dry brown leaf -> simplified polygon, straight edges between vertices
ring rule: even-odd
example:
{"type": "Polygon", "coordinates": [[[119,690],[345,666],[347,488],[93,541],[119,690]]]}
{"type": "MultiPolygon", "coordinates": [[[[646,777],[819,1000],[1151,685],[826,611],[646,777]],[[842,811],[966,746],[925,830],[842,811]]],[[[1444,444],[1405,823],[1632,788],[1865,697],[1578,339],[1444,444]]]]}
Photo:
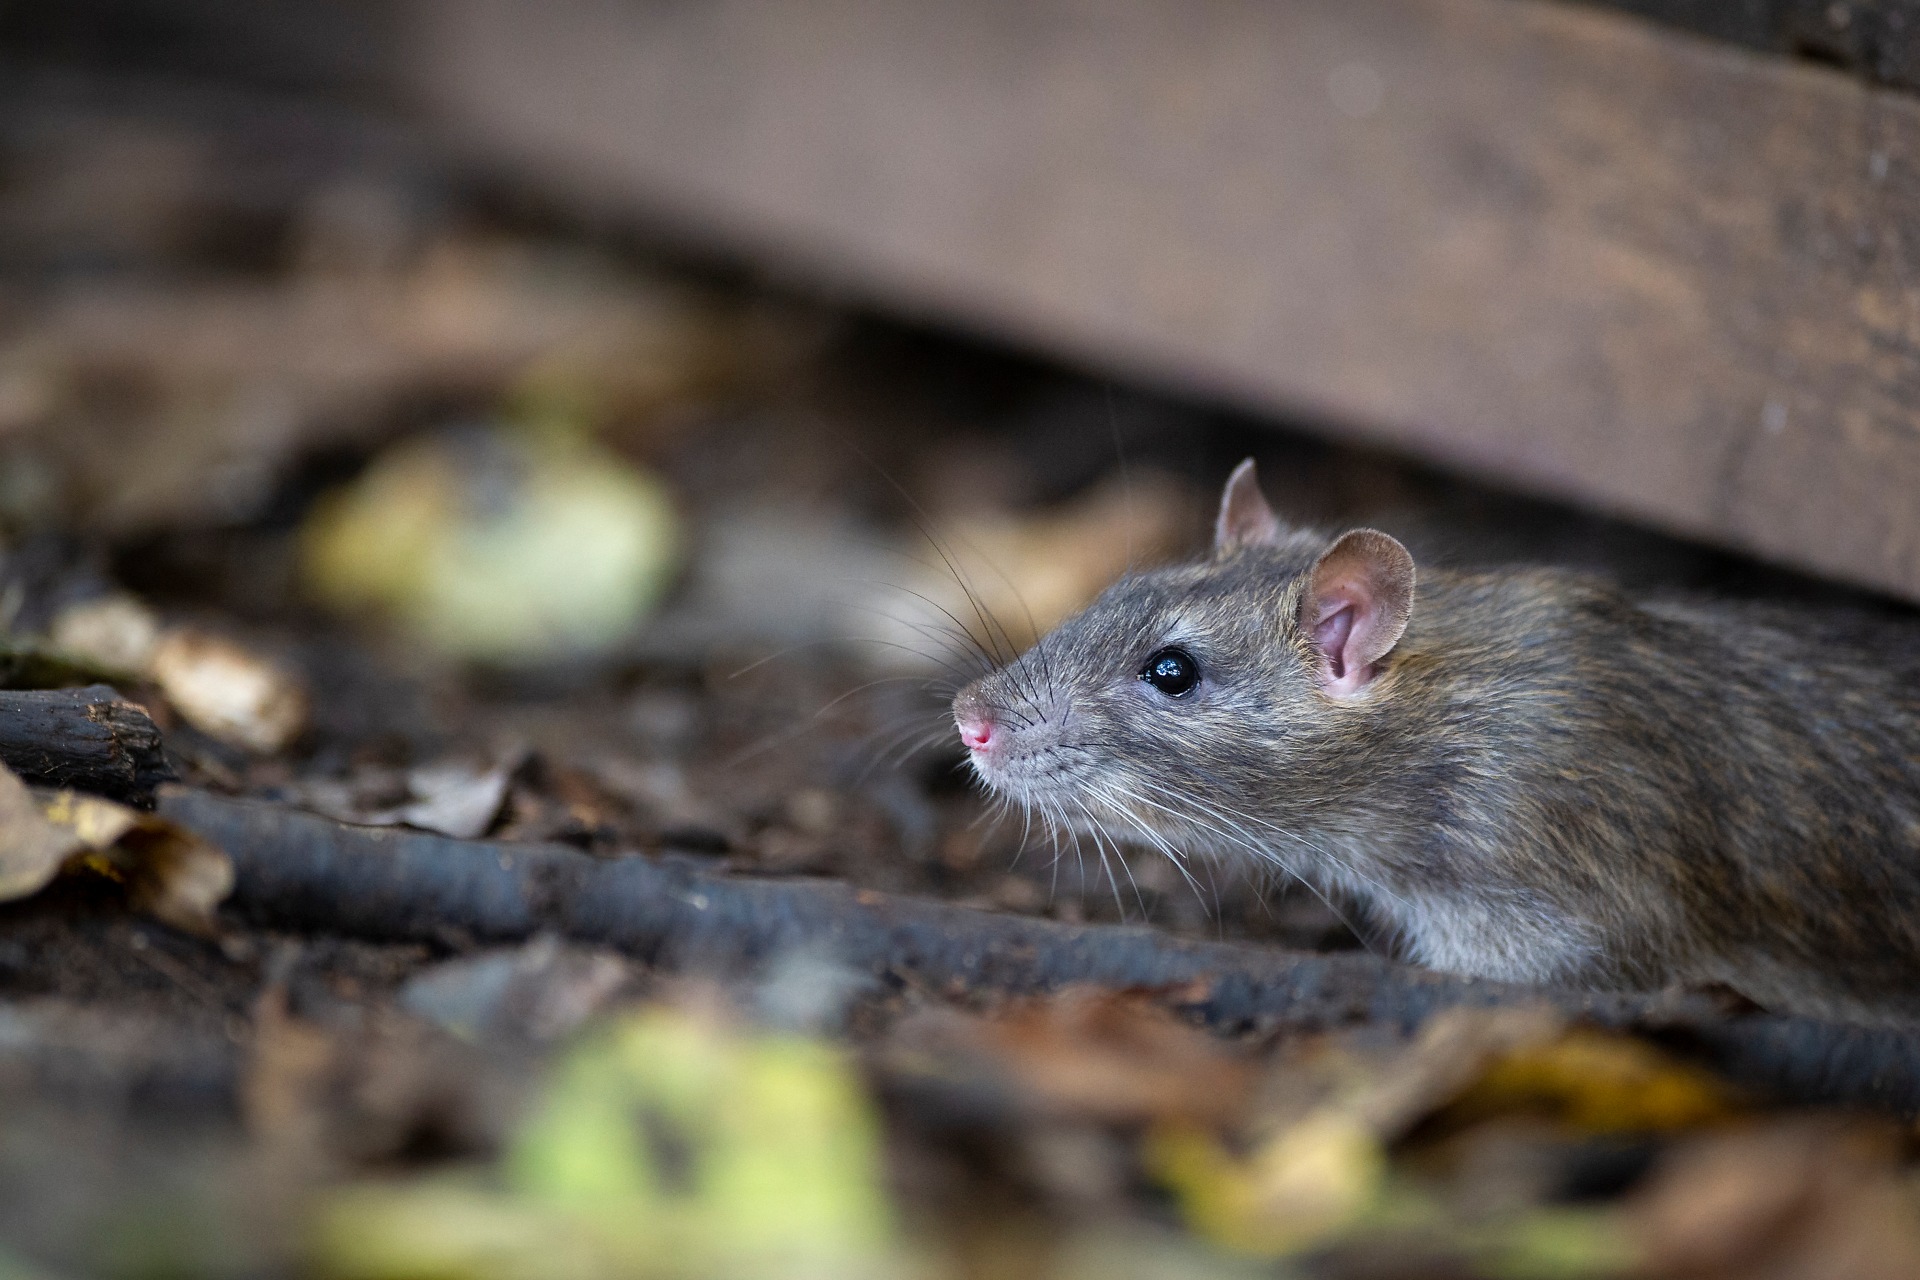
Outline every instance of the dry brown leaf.
{"type": "Polygon", "coordinates": [[[1513,1113],[1542,1114],[1584,1133],[1685,1129],[1722,1121],[1736,1110],[1728,1090],[1714,1077],[1631,1035],[1569,1025],[1568,1017],[1544,1005],[1487,1009],[1457,1008],[1433,1016],[1410,1045],[1393,1052],[1357,1051],[1338,1039],[1323,1041],[1280,1062],[1266,1083],[1257,1128],[1281,1130],[1314,1110],[1333,1109],[1350,1115],[1379,1139],[1390,1144],[1438,1113],[1457,1124],[1513,1113]]]}
{"type": "Polygon", "coordinates": [[[36,794],[0,765],[0,901],[28,896],[45,887],[66,866],[83,866],[126,885],[132,906],[174,927],[207,936],[217,932],[215,909],[233,888],[232,864],[224,853],[175,823],[96,796],[70,791],[36,794]]]}
{"type": "Polygon", "coordinates": [[[1207,1124],[1226,1124],[1238,1117],[1256,1075],[1251,1063],[1219,1040],[1170,1012],[1150,994],[1072,988],[1052,997],[1019,1002],[987,1017],[932,1010],[908,1020],[897,1031],[891,1060],[897,1065],[980,1076],[1015,1090],[1031,1106],[1053,1115],[1112,1123],[1142,1123],[1173,1120],[1207,1124]]]}
{"type": "Polygon", "coordinates": [[[233,888],[233,865],[223,852],[176,823],[94,796],[65,790],[51,795],[43,809],[45,823],[67,840],[69,851],[84,852],[84,864],[126,885],[132,906],[176,928],[205,936],[217,933],[216,909],[233,888]]]}
{"type": "Polygon", "coordinates": [[[1628,1206],[1628,1220],[1653,1275],[1732,1279],[1764,1275],[1772,1280],[1885,1280],[1920,1275],[1920,1201],[1897,1165],[1901,1137],[1890,1122],[1804,1116],[1696,1138],[1670,1153],[1628,1206]]]}
{"type": "Polygon", "coordinates": [[[235,642],[192,627],[166,627],[152,608],[132,595],[117,593],[73,604],[54,616],[46,638],[54,654],[103,673],[152,680],[184,720],[213,738],[254,751],[271,754],[291,743],[306,726],[308,698],[300,681],[284,668],[235,642]]]}
{"type": "Polygon", "coordinates": [[[185,720],[211,737],[257,752],[274,753],[289,745],[306,726],[308,698],[299,681],[289,672],[234,642],[189,628],[177,628],[164,634],[152,652],[149,673],[185,720]]]}
{"type": "Polygon", "coordinates": [[[22,781],[4,766],[0,764],[0,902],[30,896],[46,886],[57,875],[66,859],[83,845],[71,831],[64,831],[45,817],[38,802],[22,781]]]}

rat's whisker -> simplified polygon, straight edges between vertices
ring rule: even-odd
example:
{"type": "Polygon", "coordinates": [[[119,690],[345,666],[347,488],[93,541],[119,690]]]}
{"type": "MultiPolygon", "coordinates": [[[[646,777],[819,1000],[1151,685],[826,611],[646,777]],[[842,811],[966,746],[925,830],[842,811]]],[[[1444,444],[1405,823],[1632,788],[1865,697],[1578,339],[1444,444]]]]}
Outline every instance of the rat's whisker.
{"type": "Polygon", "coordinates": [[[1107,805],[1146,839],[1150,845],[1166,856],[1194,892],[1198,901],[1205,907],[1206,900],[1197,881],[1187,867],[1185,855],[1175,850],[1170,843],[1126,807],[1127,802],[1139,799],[1130,792],[1116,788],[1101,788],[1100,794],[1107,805]]]}
{"type": "Polygon", "coordinates": [[[1002,665],[995,654],[989,651],[972,629],[968,628],[951,610],[923,593],[900,584],[874,583],[918,600],[947,619],[950,626],[944,626],[930,619],[909,620],[884,611],[875,606],[854,602],[848,608],[870,613],[890,621],[922,631],[931,630],[930,639],[938,637],[955,646],[970,653],[984,664],[982,674],[1000,670],[1002,665]]]}
{"type": "MultiPolygon", "coordinates": [[[[1192,806],[1186,813],[1141,797],[1143,802],[1188,822],[1251,853],[1260,861],[1277,868],[1312,892],[1344,926],[1365,944],[1366,938],[1322,889],[1310,878],[1302,875],[1268,846],[1253,838],[1253,834],[1202,802],[1151,783],[1144,785],[1176,804],[1192,806]],[[1216,821],[1210,822],[1196,814],[1193,809],[1210,813],[1216,821]]],[[[1309,843],[1308,848],[1315,852],[1325,853],[1309,843]]]]}
{"type": "MultiPolygon", "coordinates": [[[[876,646],[902,652],[938,667],[945,672],[955,683],[952,687],[954,692],[975,679],[980,673],[958,665],[952,658],[942,656],[899,641],[876,636],[846,636],[844,643],[876,646]]],[[[914,625],[899,620],[902,627],[914,625]]]]}
{"type": "MultiPolygon", "coordinates": [[[[972,584],[959,568],[955,558],[934,531],[932,518],[918,499],[874,459],[856,447],[849,445],[853,452],[869,465],[908,505],[910,518],[918,530],[939,557],[964,594],[986,633],[986,640],[997,647],[992,626],[988,620],[990,614],[972,584]]],[[[1005,639],[1009,657],[995,665],[1002,666],[1012,662],[1017,655],[1010,640],[1006,638],[1003,627],[1000,639],[1005,639]]]]}
{"type": "Polygon", "coordinates": [[[1021,835],[1012,860],[1010,864],[1010,869],[1018,866],[1022,857],[1025,853],[1032,828],[1033,810],[1032,806],[1023,806],[1023,817],[1021,835]]]}
{"type": "Polygon", "coordinates": [[[1214,801],[1213,804],[1245,822],[1252,823],[1278,836],[1293,840],[1326,859],[1339,869],[1404,907],[1405,901],[1383,884],[1362,873],[1349,861],[1338,856],[1332,848],[1313,842],[1303,835],[1239,810],[1220,801],[1214,801]]]}
{"type": "Polygon", "coordinates": [[[773,734],[722,762],[722,768],[734,768],[775,747],[783,745],[811,730],[829,713],[849,699],[877,687],[891,683],[924,682],[924,675],[905,674],[879,677],[852,688],[832,699],[798,724],[773,734]]]}
{"type": "MultiPolygon", "coordinates": [[[[1126,918],[1116,876],[1108,855],[1108,844],[1103,836],[1102,825],[1081,797],[1075,796],[1073,802],[1087,820],[1086,834],[1093,840],[1104,872],[1109,880],[1117,910],[1123,923],[1126,918]]],[[[1132,874],[1116,844],[1113,850],[1113,856],[1133,881],[1132,874]]],[[[1146,911],[1145,900],[1141,897],[1137,881],[1132,883],[1144,915],[1146,911]]]]}
{"type": "MultiPolygon", "coordinates": [[[[943,716],[930,726],[923,720],[887,732],[887,737],[877,744],[870,742],[864,747],[868,760],[855,776],[856,785],[863,783],[882,767],[893,770],[899,770],[910,758],[936,744],[951,732],[943,716]]],[[[888,731],[884,729],[875,729],[873,735],[888,731]]]]}

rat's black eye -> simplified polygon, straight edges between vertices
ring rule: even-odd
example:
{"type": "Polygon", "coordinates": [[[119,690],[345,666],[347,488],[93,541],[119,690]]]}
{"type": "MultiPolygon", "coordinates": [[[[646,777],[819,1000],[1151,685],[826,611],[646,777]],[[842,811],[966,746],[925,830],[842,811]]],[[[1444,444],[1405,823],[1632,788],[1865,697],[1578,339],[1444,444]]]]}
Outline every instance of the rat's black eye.
{"type": "Polygon", "coordinates": [[[1188,693],[1197,685],[1200,676],[1199,665],[1192,656],[1182,649],[1169,647],[1154,653],[1140,672],[1140,678],[1162,693],[1172,697],[1179,697],[1188,693]]]}

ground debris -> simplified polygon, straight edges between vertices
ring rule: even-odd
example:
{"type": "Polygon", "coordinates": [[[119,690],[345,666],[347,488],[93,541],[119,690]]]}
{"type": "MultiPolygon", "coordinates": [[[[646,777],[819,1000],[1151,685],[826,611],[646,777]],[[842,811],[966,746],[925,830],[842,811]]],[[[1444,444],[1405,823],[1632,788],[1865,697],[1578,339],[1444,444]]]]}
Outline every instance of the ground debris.
{"type": "MultiPolygon", "coordinates": [[[[592,857],[565,846],[466,841],[425,833],[349,827],[291,809],[172,787],[161,792],[160,813],[234,853],[238,874],[234,905],[257,919],[391,940],[439,938],[452,928],[478,939],[521,940],[547,929],[677,968],[729,973],[830,937],[837,964],[911,979],[939,990],[1023,993],[1077,984],[1195,989],[1194,1011],[1216,1026],[1258,1025],[1313,1030],[1365,1020],[1396,1028],[1417,1027],[1445,1008],[1548,1002],[1563,1013],[1616,1026],[1642,1025],[1693,1041],[1702,1054],[1754,1088],[1801,1098],[1920,1110],[1920,1077],[1912,1032],[1770,1016],[1731,1018],[1709,997],[1610,994],[1518,987],[1456,978],[1358,953],[1326,955],[1194,941],[1142,928],[1071,925],[859,890],[832,881],[778,880],[725,875],[686,860],[592,857]]],[[[1536,1074],[1547,1082],[1554,1070],[1542,1062],[1536,1074]]]]}
{"type": "Polygon", "coordinates": [[[1920,1274],[1920,1185],[1899,1157],[1905,1136],[1895,1126],[1861,1117],[1803,1116],[1715,1133],[1676,1146],[1626,1205],[1626,1219],[1652,1274],[1695,1277],[1776,1276],[1786,1280],[1813,1280],[1818,1277],[1872,1280],[1920,1274]]]}
{"type": "Polygon", "coordinates": [[[352,486],[317,502],[303,535],[307,582],[320,599],[345,611],[378,612],[397,622],[411,639],[449,656],[509,663],[549,662],[606,649],[626,635],[659,600],[679,562],[684,537],[670,498],[658,479],[590,443],[578,424],[569,429],[473,429],[411,441],[388,451],[352,486]]]}
{"type": "Polygon", "coordinates": [[[175,776],[164,755],[160,731],[146,711],[105,685],[94,684],[82,688],[0,692],[0,761],[26,781],[45,786],[74,787],[130,802],[150,802],[154,786],[175,776]]]}
{"type": "Polygon", "coordinates": [[[525,752],[511,749],[488,762],[456,757],[437,760],[405,770],[362,769],[351,779],[311,779],[285,789],[304,807],[342,821],[371,826],[404,825],[460,838],[476,838],[491,832],[505,805],[512,776],[525,760],[525,752]]]}
{"type": "Polygon", "coordinates": [[[322,1275],[374,1279],[426,1274],[475,1278],[518,1276],[902,1276],[922,1270],[896,1251],[891,1213],[881,1181],[878,1123],[845,1055],[817,1041],[729,1025],[708,1012],[660,1006],[616,1020],[583,1039],[560,1062],[496,1167],[471,1178],[348,1187],[327,1197],[319,1213],[314,1259],[322,1275]]]}
{"type": "Polygon", "coordinates": [[[233,865],[217,847],[172,821],[95,796],[69,791],[34,794],[13,774],[0,765],[0,902],[40,892],[63,870],[95,875],[125,885],[131,906],[175,927],[208,937],[219,933],[215,910],[233,888],[233,865]]]}
{"type": "Polygon", "coordinates": [[[1008,1095],[1036,1117],[1065,1118],[1119,1124],[1172,1120],[1220,1124],[1241,1113],[1257,1076],[1250,1059],[1168,1009],[1162,994],[1071,987],[1057,996],[1015,1001],[984,1016],[936,1006],[907,1017],[887,1038],[882,1061],[895,1082],[912,1082],[923,1088],[988,1089],[1008,1095]]]}
{"type": "Polygon", "coordinates": [[[51,656],[113,678],[150,684],[184,720],[216,740],[266,755],[290,746],[307,725],[310,698],[300,679],[284,666],[227,637],[189,625],[166,626],[150,607],[129,594],[116,592],[68,605],[53,618],[45,642],[51,656]]]}
{"type": "Polygon", "coordinates": [[[551,935],[542,935],[520,948],[447,961],[416,973],[399,991],[400,1006],[464,1039],[517,1038],[547,1043],[571,1035],[636,981],[631,964],[615,954],[566,946],[551,935]]]}

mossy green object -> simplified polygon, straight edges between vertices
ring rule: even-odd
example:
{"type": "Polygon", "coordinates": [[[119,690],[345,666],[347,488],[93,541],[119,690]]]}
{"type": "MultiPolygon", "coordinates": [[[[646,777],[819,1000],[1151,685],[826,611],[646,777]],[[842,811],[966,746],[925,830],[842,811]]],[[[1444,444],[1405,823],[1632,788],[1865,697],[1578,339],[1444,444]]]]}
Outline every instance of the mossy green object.
{"type": "Polygon", "coordinates": [[[664,1007],[637,1015],[589,1037],[559,1063],[497,1172],[486,1184],[428,1183],[408,1187],[358,1188],[334,1199],[320,1219],[314,1256],[322,1273],[339,1278],[430,1277],[440,1280],[517,1280],[522,1276],[596,1277],[890,1277],[913,1273],[896,1250],[882,1181],[879,1124],[847,1057],[826,1043],[794,1036],[736,1030],[715,1019],[664,1007]]]}
{"type": "Polygon", "coordinates": [[[347,610],[383,614],[428,647],[447,656],[518,665],[608,649],[656,605],[679,563],[683,535],[670,496],[659,479],[622,461],[582,436],[501,428],[455,436],[432,436],[395,447],[356,482],[318,502],[303,531],[303,561],[308,584],[321,600],[347,610]]]}

